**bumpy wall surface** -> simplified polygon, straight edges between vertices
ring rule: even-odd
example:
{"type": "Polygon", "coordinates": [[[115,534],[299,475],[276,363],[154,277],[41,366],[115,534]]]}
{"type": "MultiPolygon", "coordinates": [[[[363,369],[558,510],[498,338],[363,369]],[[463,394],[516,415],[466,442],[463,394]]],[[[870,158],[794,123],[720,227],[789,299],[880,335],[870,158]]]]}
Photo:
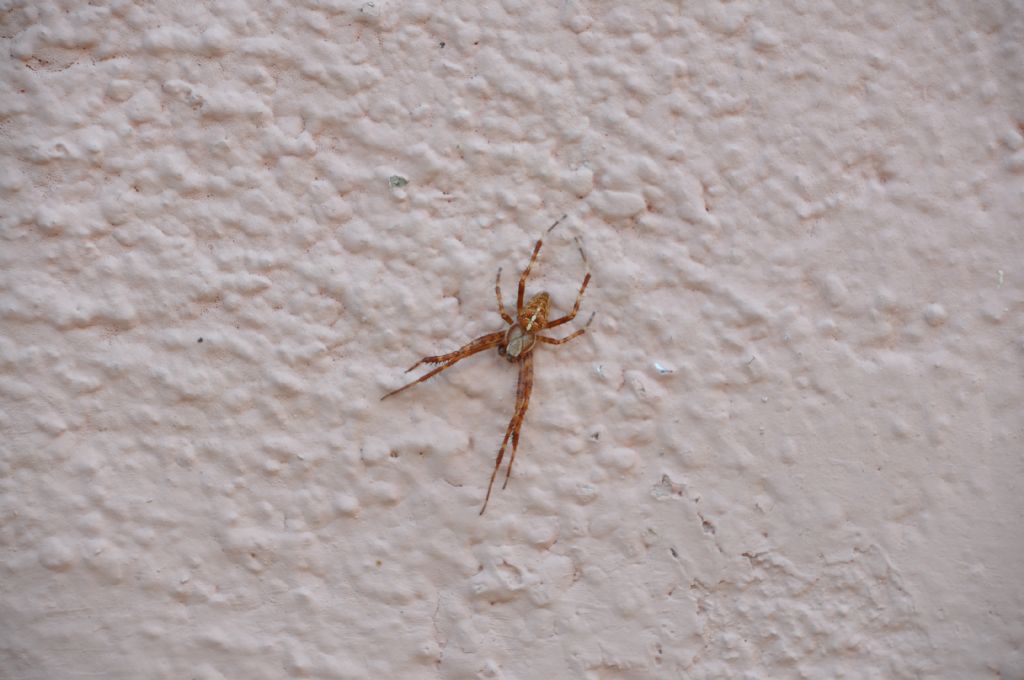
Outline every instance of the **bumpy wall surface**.
{"type": "Polygon", "coordinates": [[[213,678],[1024,678],[1024,10],[1018,2],[478,1],[124,2],[6,0],[0,13],[0,200],[0,678],[213,678]],[[502,328],[492,286],[499,266],[507,305],[536,239],[563,213],[566,221],[548,235],[528,292],[550,290],[557,314],[570,308],[588,261],[593,278],[577,319],[551,333],[561,338],[597,314],[584,337],[536,350],[536,380],[511,483],[477,516],[515,398],[516,368],[491,350],[384,402],[414,361],[502,328]]]}

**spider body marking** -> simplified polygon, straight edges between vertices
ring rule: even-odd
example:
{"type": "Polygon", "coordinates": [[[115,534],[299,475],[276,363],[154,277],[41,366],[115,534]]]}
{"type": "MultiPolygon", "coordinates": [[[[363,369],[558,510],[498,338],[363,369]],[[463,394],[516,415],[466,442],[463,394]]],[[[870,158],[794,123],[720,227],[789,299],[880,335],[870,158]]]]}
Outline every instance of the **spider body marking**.
{"type": "MultiPolygon", "coordinates": [[[[511,452],[502,489],[507,486],[517,450],[521,428],[528,407],[533,383],[534,351],[538,342],[558,346],[582,335],[593,320],[593,313],[584,327],[560,339],[541,335],[542,331],[564,324],[574,319],[579,310],[582,298],[591,278],[586,257],[578,241],[580,255],[588,269],[572,309],[568,314],[550,321],[551,297],[545,292],[537,294],[524,303],[526,283],[543,243],[543,239],[538,239],[529,262],[519,278],[515,317],[509,314],[503,304],[500,288],[501,268],[498,272],[494,286],[500,314],[508,328],[484,335],[448,354],[425,357],[408,369],[407,373],[424,363],[439,365],[416,380],[386,394],[381,399],[386,399],[434,376],[452,366],[462,359],[495,346],[499,354],[511,363],[519,365],[515,408],[496,458],[480,515],[486,510],[495,479],[511,440],[511,452]]],[[[567,216],[563,215],[547,231],[552,230],[567,216]]]]}

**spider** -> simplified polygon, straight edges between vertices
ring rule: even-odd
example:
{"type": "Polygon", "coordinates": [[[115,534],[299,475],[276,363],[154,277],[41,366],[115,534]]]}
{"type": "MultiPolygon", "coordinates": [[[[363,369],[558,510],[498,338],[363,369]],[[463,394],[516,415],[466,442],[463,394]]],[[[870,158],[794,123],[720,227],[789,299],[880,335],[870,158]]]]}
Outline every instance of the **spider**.
{"type": "MultiPolygon", "coordinates": [[[[498,270],[495,282],[495,291],[499,313],[508,327],[479,337],[451,353],[425,357],[405,371],[410,372],[425,363],[440,365],[419,378],[383,396],[383,400],[395,395],[444,371],[463,359],[495,346],[498,353],[511,363],[518,363],[519,367],[515,409],[496,457],[484,502],[479,514],[483,515],[487,507],[494,482],[511,439],[511,452],[502,489],[507,488],[518,445],[521,428],[528,406],[533,384],[534,358],[533,352],[538,342],[551,345],[561,345],[584,334],[594,317],[592,313],[585,326],[560,339],[544,336],[540,332],[567,323],[576,317],[585,291],[591,279],[588,261],[577,239],[579,251],[587,270],[572,309],[568,314],[549,321],[550,298],[548,293],[542,292],[532,297],[524,304],[526,282],[537,259],[543,243],[543,238],[537,240],[530,260],[519,279],[515,316],[510,316],[503,304],[500,286],[502,268],[498,270]]],[[[547,229],[548,234],[567,216],[564,215],[547,229]]]]}

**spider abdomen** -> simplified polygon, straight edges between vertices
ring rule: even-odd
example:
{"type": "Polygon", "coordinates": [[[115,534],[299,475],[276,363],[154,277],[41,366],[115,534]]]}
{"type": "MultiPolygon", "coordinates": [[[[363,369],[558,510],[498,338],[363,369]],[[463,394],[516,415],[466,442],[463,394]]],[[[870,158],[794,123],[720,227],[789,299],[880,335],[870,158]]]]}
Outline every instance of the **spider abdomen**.
{"type": "Polygon", "coordinates": [[[518,316],[519,325],[528,333],[535,333],[545,328],[547,323],[550,306],[550,300],[549,296],[545,291],[532,297],[522,309],[518,316]]]}

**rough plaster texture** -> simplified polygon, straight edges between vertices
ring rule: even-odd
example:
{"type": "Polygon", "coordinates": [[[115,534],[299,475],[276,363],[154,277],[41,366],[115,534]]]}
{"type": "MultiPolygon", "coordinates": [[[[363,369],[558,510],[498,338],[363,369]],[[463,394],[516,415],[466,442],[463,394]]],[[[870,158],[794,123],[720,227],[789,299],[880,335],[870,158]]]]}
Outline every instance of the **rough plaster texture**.
{"type": "Polygon", "coordinates": [[[403,2],[101,3],[6,0],[2,16],[0,322],[0,678],[1024,678],[1022,363],[1024,351],[1024,9],[1012,2],[403,2]],[[595,274],[583,311],[598,313],[589,335],[559,348],[543,347],[513,483],[476,516],[513,400],[515,369],[491,352],[383,404],[412,361],[500,327],[491,282],[503,265],[507,298],[536,236],[563,211],[570,218],[547,242],[536,281],[567,307],[583,272],[572,238],[581,235],[595,274]]]}

